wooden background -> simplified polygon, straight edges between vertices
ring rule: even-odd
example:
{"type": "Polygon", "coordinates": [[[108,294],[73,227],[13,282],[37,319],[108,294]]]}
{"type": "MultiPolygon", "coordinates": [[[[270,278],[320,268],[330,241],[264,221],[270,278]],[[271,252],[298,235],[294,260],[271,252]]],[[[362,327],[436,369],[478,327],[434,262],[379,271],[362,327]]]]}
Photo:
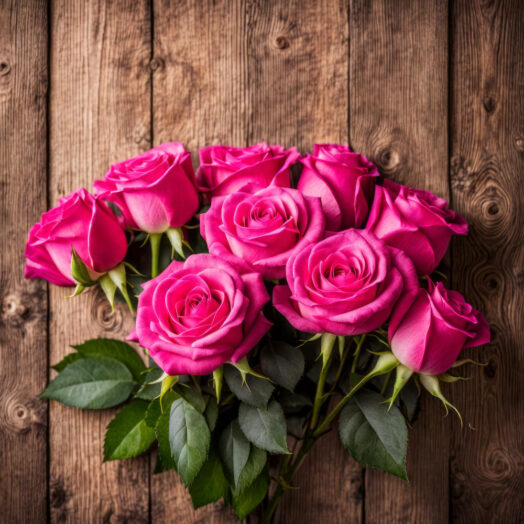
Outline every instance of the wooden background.
{"type": "Polygon", "coordinates": [[[49,366],[68,352],[68,345],[95,336],[125,337],[133,323],[122,307],[112,316],[108,304],[95,291],[69,301],[66,290],[23,279],[23,251],[28,229],[59,197],[102,176],[111,162],[132,156],[164,141],[181,140],[196,156],[199,147],[214,143],[243,146],[264,140],[309,151],[314,142],[347,142],[373,160],[386,176],[445,196],[472,224],[469,238],[454,240],[449,258],[451,282],[485,313],[492,327],[492,344],[467,354],[489,364],[469,371],[473,379],[446,390],[466,418],[463,431],[454,416],[443,418],[438,401],[424,397],[421,414],[410,433],[409,484],[373,470],[364,471],[345,454],[334,433],[314,451],[299,475],[300,490],[288,493],[280,515],[280,523],[367,523],[518,522],[523,520],[523,287],[524,11],[523,1],[448,0],[306,1],[210,1],[0,0],[0,200],[1,204],[0,433],[0,522],[128,522],[230,523],[235,518],[219,504],[193,512],[188,495],[174,473],[152,475],[152,457],[102,464],[102,436],[113,413],[83,412],[37,399],[50,375],[49,366]]]}

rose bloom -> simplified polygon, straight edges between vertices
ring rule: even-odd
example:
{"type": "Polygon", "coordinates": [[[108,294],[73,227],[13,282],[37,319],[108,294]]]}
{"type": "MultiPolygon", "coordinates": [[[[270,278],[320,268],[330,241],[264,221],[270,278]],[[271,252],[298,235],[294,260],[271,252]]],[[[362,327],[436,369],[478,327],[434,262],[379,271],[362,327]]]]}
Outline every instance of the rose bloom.
{"type": "Polygon", "coordinates": [[[308,155],[299,161],[304,165],[297,188],[305,194],[311,196],[320,196],[326,218],[326,229],[332,232],[354,227],[359,227],[366,221],[373,196],[373,191],[376,177],[380,176],[375,165],[369,161],[364,156],[350,151],[348,146],[329,144],[314,144],[313,155],[308,155]]]}
{"type": "Polygon", "coordinates": [[[262,315],[262,306],[270,300],[260,275],[255,273],[240,274],[234,267],[216,257],[205,254],[197,254],[189,257],[184,263],[175,261],[155,279],[143,284],[144,290],[139,297],[135,331],[129,336],[148,350],[151,357],[169,375],[189,374],[198,375],[211,373],[227,361],[238,362],[252,349],[270,328],[272,324],[262,315]]]}
{"type": "Polygon", "coordinates": [[[479,346],[489,342],[490,338],[489,327],[483,315],[464,300],[463,296],[456,291],[447,290],[440,281],[436,285],[429,279],[428,290],[420,288],[412,305],[405,313],[400,312],[392,317],[389,328],[390,345],[395,356],[403,364],[414,371],[424,374],[437,375],[445,372],[453,365],[463,348],[479,346]]]}
{"type": "Polygon", "coordinates": [[[163,233],[169,228],[176,228],[185,224],[198,210],[199,200],[195,185],[193,168],[191,162],[190,153],[185,151],[183,144],[173,142],[160,145],[144,153],[123,162],[112,165],[106,174],[104,180],[94,181],[95,192],[105,199],[115,203],[121,210],[128,227],[151,233],[163,233]]]}
{"type": "Polygon", "coordinates": [[[25,278],[42,278],[56,285],[70,286],[75,284],[71,272],[72,249],[74,248],[86,266],[93,279],[113,268],[123,260],[127,250],[127,242],[125,234],[117,218],[104,202],[88,193],[85,189],[80,189],[59,200],[58,206],[42,214],[40,222],[34,225],[30,230],[25,252],[26,261],[25,278]]]}
{"type": "Polygon", "coordinates": [[[265,279],[284,279],[286,262],[293,253],[300,251],[307,244],[322,239],[325,221],[319,198],[305,197],[298,190],[273,186],[259,191],[252,194],[240,191],[226,197],[213,197],[210,210],[201,216],[201,233],[209,247],[209,252],[234,264],[240,264],[248,270],[261,273],[265,279]]]}
{"type": "Polygon", "coordinates": [[[374,200],[366,228],[391,245],[400,249],[407,253],[413,261],[419,275],[426,275],[432,273],[443,258],[453,234],[467,235],[468,227],[465,219],[448,208],[446,200],[438,197],[429,192],[415,189],[384,180],[383,187],[376,186],[374,200]]]}
{"type": "Polygon", "coordinates": [[[412,262],[403,252],[391,248],[371,233],[364,230],[350,229],[328,237],[319,243],[308,246],[291,257],[286,266],[287,285],[274,287],[273,304],[297,330],[313,333],[327,332],[341,336],[361,334],[376,329],[388,319],[393,309],[405,312],[418,288],[418,280],[412,262]]]}
{"type": "Polygon", "coordinates": [[[199,190],[209,197],[234,193],[247,184],[260,189],[272,185],[283,187],[290,187],[290,166],[296,162],[300,155],[294,147],[287,150],[279,145],[267,145],[264,141],[249,147],[240,148],[218,145],[206,147],[199,151],[200,165],[196,177],[199,190]]]}

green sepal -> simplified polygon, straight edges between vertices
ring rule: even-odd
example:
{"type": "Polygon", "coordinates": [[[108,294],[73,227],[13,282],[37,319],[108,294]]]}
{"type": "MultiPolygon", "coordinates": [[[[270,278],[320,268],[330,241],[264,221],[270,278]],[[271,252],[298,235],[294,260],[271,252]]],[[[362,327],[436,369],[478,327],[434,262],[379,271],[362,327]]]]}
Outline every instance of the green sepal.
{"type": "Polygon", "coordinates": [[[172,387],[178,382],[179,378],[178,376],[172,376],[168,375],[162,382],[161,386],[160,395],[159,399],[162,404],[162,400],[166,393],[171,390],[172,387]]]}
{"type": "Polygon", "coordinates": [[[343,336],[337,336],[339,354],[341,361],[342,359],[344,354],[345,344],[345,337],[343,336]]]}
{"type": "Polygon", "coordinates": [[[72,248],[71,269],[71,273],[75,283],[85,286],[90,286],[94,284],[94,282],[91,278],[88,271],[87,267],[73,247],[72,248]]]}
{"type": "Polygon", "coordinates": [[[250,367],[247,357],[243,357],[238,363],[228,362],[228,363],[235,367],[240,373],[242,377],[243,384],[247,383],[246,382],[246,377],[248,374],[263,379],[267,380],[271,382],[268,378],[261,374],[255,371],[250,367]]]}
{"type": "Polygon", "coordinates": [[[487,366],[487,363],[483,363],[469,359],[460,359],[462,360],[457,360],[451,367],[452,369],[463,366],[463,365],[467,364],[471,364],[479,366],[487,366]]]}
{"type": "Polygon", "coordinates": [[[134,308],[129,297],[127,289],[127,284],[125,264],[121,263],[115,267],[108,272],[107,275],[114,284],[119,290],[124,298],[128,307],[132,314],[134,314],[134,308]]]}
{"type": "Polygon", "coordinates": [[[458,416],[460,420],[461,426],[463,428],[463,420],[461,415],[457,408],[446,399],[441,392],[438,378],[436,376],[428,375],[418,374],[418,377],[421,383],[428,392],[432,395],[439,399],[443,404],[447,415],[449,411],[448,408],[451,408],[458,416]]]}
{"type": "Polygon", "coordinates": [[[114,305],[114,300],[117,287],[113,281],[108,274],[104,274],[98,281],[111,306],[112,312],[115,310],[114,305]]]}
{"type": "Polygon", "coordinates": [[[329,362],[331,358],[333,348],[336,340],[337,340],[337,336],[330,333],[324,332],[321,337],[321,352],[323,364],[323,368],[325,368],[329,362]]]}
{"type": "Polygon", "coordinates": [[[223,381],[223,368],[222,366],[213,371],[213,382],[215,390],[217,403],[221,402],[220,401],[222,389],[223,381]]]}
{"type": "Polygon", "coordinates": [[[314,334],[311,338],[307,339],[302,339],[300,344],[297,346],[295,347],[299,348],[310,342],[316,341],[322,337],[322,333],[316,333],[318,334],[314,334]]]}
{"type": "Polygon", "coordinates": [[[84,291],[85,287],[85,286],[81,284],[77,284],[73,293],[74,294],[69,295],[68,298],[72,298],[79,295],[80,294],[84,291]]]}
{"type": "Polygon", "coordinates": [[[396,374],[395,381],[392,394],[389,400],[388,412],[391,408],[395,400],[400,392],[407,383],[413,374],[412,370],[401,364],[396,367],[396,374]]]}
{"type": "Polygon", "coordinates": [[[455,376],[448,373],[445,373],[438,375],[438,379],[443,382],[450,383],[454,383],[463,380],[470,380],[471,377],[467,377],[455,376]]]}
{"type": "Polygon", "coordinates": [[[175,251],[182,259],[186,258],[184,253],[183,246],[185,244],[184,240],[184,236],[181,228],[170,228],[165,232],[170,242],[172,248],[171,257],[173,260],[174,256],[175,251]]]}
{"type": "Polygon", "coordinates": [[[389,373],[399,365],[399,362],[393,354],[392,352],[381,352],[375,364],[374,368],[357,383],[352,389],[356,390],[360,388],[363,384],[372,378],[389,373]]]}

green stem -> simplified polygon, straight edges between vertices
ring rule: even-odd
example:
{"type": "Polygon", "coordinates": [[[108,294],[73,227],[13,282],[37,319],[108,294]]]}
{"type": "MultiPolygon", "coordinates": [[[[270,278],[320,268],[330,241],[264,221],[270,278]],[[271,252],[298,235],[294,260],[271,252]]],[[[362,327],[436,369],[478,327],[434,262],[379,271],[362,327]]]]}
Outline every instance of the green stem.
{"type": "Polygon", "coordinates": [[[347,403],[354,395],[369,379],[373,378],[373,375],[368,375],[361,380],[347,395],[343,397],[341,401],[335,407],[326,417],[317,429],[313,433],[313,437],[318,437],[328,428],[330,424],[333,420],[340,412],[347,403]]]}
{"type": "Polygon", "coordinates": [[[362,334],[358,342],[356,347],[352,364],[351,369],[351,374],[355,373],[362,346],[366,338],[366,334],[362,334]]]}
{"type": "Polygon", "coordinates": [[[336,337],[328,333],[324,333],[322,336],[321,348],[322,366],[319,378],[317,385],[310,428],[314,429],[318,422],[320,411],[325,400],[324,391],[325,384],[331,361],[331,356],[336,337]]]}
{"type": "Polygon", "coordinates": [[[151,266],[152,278],[158,277],[159,258],[159,254],[160,244],[162,236],[162,233],[152,233],[150,235],[151,257],[151,266]]]}

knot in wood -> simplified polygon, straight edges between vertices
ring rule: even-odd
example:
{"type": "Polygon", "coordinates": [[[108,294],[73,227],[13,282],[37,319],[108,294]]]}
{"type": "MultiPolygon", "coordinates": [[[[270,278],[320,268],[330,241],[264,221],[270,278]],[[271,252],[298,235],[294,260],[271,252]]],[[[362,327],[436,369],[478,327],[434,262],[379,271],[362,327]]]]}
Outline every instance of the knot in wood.
{"type": "Polygon", "coordinates": [[[11,69],[10,65],[7,61],[3,60],[1,61],[0,62],[0,76],[4,76],[8,75],[11,71],[11,69]]]}
{"type": "Polygon", "coordinates": [[[288,39],[284,36],[277,36],[275,40],[275,45],[277,49],[283,50],[289,47],[290,45],[288,39]]]}

